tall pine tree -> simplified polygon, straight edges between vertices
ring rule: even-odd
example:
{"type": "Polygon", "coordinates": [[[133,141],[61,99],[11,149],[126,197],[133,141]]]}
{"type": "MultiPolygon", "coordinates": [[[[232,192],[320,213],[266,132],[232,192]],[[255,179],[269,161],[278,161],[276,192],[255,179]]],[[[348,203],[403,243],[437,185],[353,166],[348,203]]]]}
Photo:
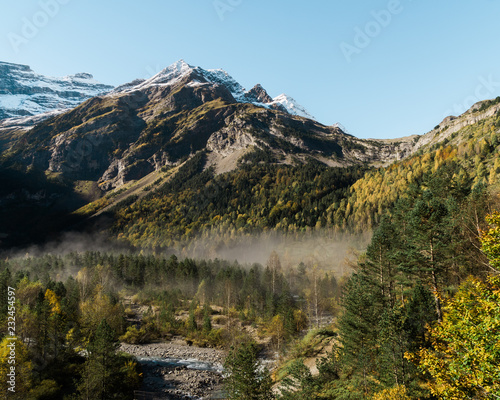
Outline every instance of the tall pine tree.
{"type": "Polygon", "coordinates": [[[82,400],[105,400],[115,398],[114,392],[118,383],[116,379],[116,375],[119,370],[117,365],[119,360],[116,351],[118,344],[113,331],[106,320],[102,320],[98,326],[96,331],[88,346],[88,357],[83,367],[82,379],[78,388],[82,400]]]}

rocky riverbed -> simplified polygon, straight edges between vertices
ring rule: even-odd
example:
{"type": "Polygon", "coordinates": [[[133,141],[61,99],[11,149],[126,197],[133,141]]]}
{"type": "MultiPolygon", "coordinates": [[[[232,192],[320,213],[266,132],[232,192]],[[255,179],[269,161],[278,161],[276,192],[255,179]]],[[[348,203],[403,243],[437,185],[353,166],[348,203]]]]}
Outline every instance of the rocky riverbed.
{"type": "Polygon", "coordinates": [[[119,350],[135,356],[143,368],[143,384],[141,391],[151,393],[151,397],[142,397],[146,399],[170,399],[174,400],[197,399],[208,399],[222,390],[222,366],[226,354],[220,350],[208,348],[200,348],[186,345],[183,340],[173,340],[172,342],[137,345],[126,344],[122,343],[119,350]]]}

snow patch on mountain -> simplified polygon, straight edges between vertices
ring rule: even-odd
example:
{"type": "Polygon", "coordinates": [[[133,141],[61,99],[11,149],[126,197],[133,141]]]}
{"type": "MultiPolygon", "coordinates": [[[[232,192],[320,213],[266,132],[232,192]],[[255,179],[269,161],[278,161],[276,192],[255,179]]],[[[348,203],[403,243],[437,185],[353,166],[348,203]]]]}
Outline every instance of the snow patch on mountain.
{"type": "Polygon", "coordinates": [[[4,62],[0,62],[0,119],[36,115],[58,110],[74,108],[89,98],[109,92],[114,87],[102,84],[95,80],[91,74],[81,73],[60,78],[50,77],[35,73],[29,66],[4,62]]]}
{"type": "Polygon", "coordinates": [[[204,77],[210,82],[223,85],[228,88],[231,93],[237,102],[247,102],[245,95],[245,89],[225,71],[221,69],[209,70],[204,70],[200,68],[198,69],[204,77]]]}
{"type": "Polygon", "coordinates": [[[181,60],[164,69],[152,77],[138,84],[138,85],[127,88],[124,91],[128,92],[143,89],[154,86],[167,86],[174,85],[180,81],[184,76],[193,71],[194,68],[182,60],[181,60]]]}
{"type": "Polygon", "coordinates": [[[315,119],[307,110],[291,97],[285,94],[281,94],[273,99],[273,102],[269,105],[281,105],[286,109],[289,114],[296,115],[307,118],[311,119],[315,119]]]}

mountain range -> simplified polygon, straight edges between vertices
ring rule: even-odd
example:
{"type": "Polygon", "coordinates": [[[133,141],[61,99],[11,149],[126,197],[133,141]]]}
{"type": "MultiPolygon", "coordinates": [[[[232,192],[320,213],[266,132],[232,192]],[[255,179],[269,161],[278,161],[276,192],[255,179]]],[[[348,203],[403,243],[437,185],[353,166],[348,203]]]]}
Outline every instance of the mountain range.
{"type": "Polygon", "coordinates": [[[96,181],[104,192],[144,176],[163,167],[177,164],[204,148],[210,152],[209,162],[219,172],[226,172],[235,168],[239,159],[245,154],[256,149],[269,153],[274,160],[289,164],[301,163],[311,157],[329,166],[357,165],[363,163],[382,164],[404,157],[412,148],[414,142],[407,140],[392,142],[361,140],[346,134],[337,126],[325,126],[305,116],[310,114],[285,94],[272,99],[260,84],[247,91],[223,70],[205,70],[179,61],[147,80],[138,80],[122,85],[107,93],[92,98],[66,112],[53,110],[52,114],[20,119],[8,119],[0,122],[4,154],[21,164],[30,165],[51,174],[57,174],[75,181],[86,180],[96,181]]]}
{"type": "MultiPolygon", "coordinates": [[[[139,215],[153,215],[163,221],[163,225],[193,232],[213,227],[212,218],[228,215],[230,228],[240,226],[239,216],[254,214],[242,226],[250,230],[252,219],[269,212],[277,218],[256,225],[263,229],[289,226],[293,218],[297,229],[332,224],[345,225],[357,200],[349,197],[365,172],[374,168],[391,169],[427,151],[431,152],[453,140],[459,145],[461,132],[488,122],[494,125],[499,112],[499,101],[480,102],[460,117],[448,117],[428,134],[391,140],[373,140],[359,139],[344,132],[340,125],[326,126],[316,122],[303,107],[286,95],[271,97],[260,84],[247,91],[225,71],[194,67],[181,60],[147,80],[136,80],[115,88],[95,82],[89,74],[80,74],[60,79],[46,78],[21,65],[0,63],[0,157],[3,178],[0,199],[7,221],[0,236],[19,239],[19,229],[33,230],[33,218],[56,232],[78,220],[104,216],[111,220],[106,227],[130,241],[131,232],[136,230],[137,220],[130,220],[127,213],[137,207],[139,215]],[[309,202],[293,205],[293,193],[260,203],[247,203],[235,194],[259,189],[261,179],[282,179],[285,175],[295,182],[296,195],[310,196],[309,202]],[[206,215],[184,214],[177,220],[173,217],[181,205],[179,198],[185,196],[183,206],[190,210],[214,181],[224,188],[208,199],[221,208],[206,215]],[[162,202],[175,192],[168,206],[162,202]],[[163,214],[155,214],[162,203],[163,214]],[[128,209],[120,219],[116,213],[128,209]],[[313,182],[296,181],[297,176],[313,182]]],[[[361,219],[365,220],[376,211],[370,208],[361,219]]],[[[151,227],[159,222],[150,220],[151,227]]]]}
{"type": "Polygon", "coordinates": [[[227,87],[237,101],[244,103],[251,103],[265,107],[281,110],[292,114],[314,119],[307,110],[286,94],[282,94],[272,99],[259,83],[248,92],[226,72],[222,70],[205,70],[199,67],[193,67],[181,60],[165,69],[151,79],[138,79],[115,88],[109,85],[102,84],[93,79],[93,75],[86,73],[80,73],[60,78],[54,78],[35,73],[29,66],[4,62],[0,62],[0,120],[28,116],[42,115],[49,116],[77,106],[89,98],[104,94],[112,91],[116,93],[136,90],[152,85],[175,84],[175,80],[186,74],[193,74],[193,84],[205,82],[218,83],[227,87]]]}

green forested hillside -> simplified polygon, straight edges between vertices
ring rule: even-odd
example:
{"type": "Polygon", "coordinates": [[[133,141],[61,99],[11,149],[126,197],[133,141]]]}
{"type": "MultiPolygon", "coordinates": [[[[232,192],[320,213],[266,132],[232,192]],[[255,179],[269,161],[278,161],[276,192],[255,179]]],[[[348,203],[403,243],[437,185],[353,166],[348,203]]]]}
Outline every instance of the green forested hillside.
{"type": "MultiPolygon", "coordinates": [[[[169,246],[201,235],[216,234],[230,237],[240,233],[252,233],[273,230],[290,233],[298,233],[323,228],[354,232],[366,232],[377,226],[382,215],[400,199],[411,185],[418,184],[426,174],[435,173],[443,168],[451,168],[453,172],[450,177],[456,184],[468,189],[479,183],[491,186],[495,191],[500,173],[499,149],[500,141],[500,117],[498,113],[460,128],[436,143],[425,145],[413,155],[386,167],[376,169],[367,167],[331,168],[312,159],[290,165],[280,163],[272,153],[257,149],[242,158],[238,170],[216,175],[212,168],[206,168],[206,152],[200,152],[182,166],[169,181],[139,201],[133,198],[113,209],[112,216],[116,222],[113,228],[114,235],[135,245],[155,248],[169,246]]],[[[447,134],[446,126],[431,134],[438,136],[447,134]]],[[[497,105],[494,101],[481,106],[480,111],[497,105]]]]}
{"type": "MultiPolygon", "coordinates": [[[[168,339],[173,335],[183,335],[190,343],[215,346],[235,345],[231,353],[236,361],[249,349],[254,349],[256,337],[248,333],[256,330],[258,337],[269,339],[268,347],[291,359],[279,375],[280,397],[287,400],[308,397],[318,399],[459,399],[468,394],[479,400],[499,391],[490,375],[499,371],[495,346],[499,323],[497,310],[498,282],[490,276],[498,262],[498,216],[490,218],[491,231],[485,219],[497,200],[480,181],[473,185],[473,179],[459,179],[460,165],[452,163],[440,166],[436,172],[424,174],[401,195],[391,213],[383,216],[364,255],[360,257],[353,275],[343,282],[318,270],[317,266],[300,264],[282,267],[278,256],[273,253],[266,266],[244,266],[219,260],[209,261],[129,254],[71,253],[64,256],[17,257],[1,262],[0,289],[7,296],[11,286],[16,292],[15,306],[20,319],[16,334],[24,338],[44,338],[19,347],[19,365],[26,380],[19,381],[20,398],[62,398],[71,392],[85,399],[85,394],[122,390],[126,399],[141,380],[133,360],[116,354],[116,340],[137,343],[168,339]],[[304,351],[292,343],[306,328],[319,324],[321,314],[328,314],[331,325],[317,333],[323,338],[329,336],[331,345],[323,358],[318,361],[318,373],[314,376],[303,362],[304,351]],[[135,301],[148,306],[139,326],[127,325],[124,318],[133,311],[125,309],[132,294],[135,301]],[[466,339],[482,334],[479,347],[457,347],[449,331],[458,329],[466,339]],[[86,373],[89,368],[106,368],[110,375],[103,382],[86,373]],[[462,326],[457,315],[464,307],[472,313],[468,325],[462,326]],[[479,373],[478,361],[487,369],[476,381],[469,374],[479,373]],[[469,356],[472,363],[456,366],[457,360],[469,356]],[[81,347],[91,352],[89,358],[76,353],[81,347]],[[491,265],[481,250],[480,235],[482,231],[483,250],[490,258],[491,265]],[[108,364],[103,364],[101,356],[105,354],[108,364]],[[69,272],[77,277],[65,279],[69,272]],[[126,383],[117,388],[117,382],[126,383]]],[[[7,307],[2,307],[0,316],[4,321],[9,316],[7,307]]],[[[265,372],[259,372],[256,379],[270,380],[265,372]]],[[[256,358],[255,349],[246,356],[256,358]]],[[[189,180],[178,180],[180,187],[189,180]]]]}

